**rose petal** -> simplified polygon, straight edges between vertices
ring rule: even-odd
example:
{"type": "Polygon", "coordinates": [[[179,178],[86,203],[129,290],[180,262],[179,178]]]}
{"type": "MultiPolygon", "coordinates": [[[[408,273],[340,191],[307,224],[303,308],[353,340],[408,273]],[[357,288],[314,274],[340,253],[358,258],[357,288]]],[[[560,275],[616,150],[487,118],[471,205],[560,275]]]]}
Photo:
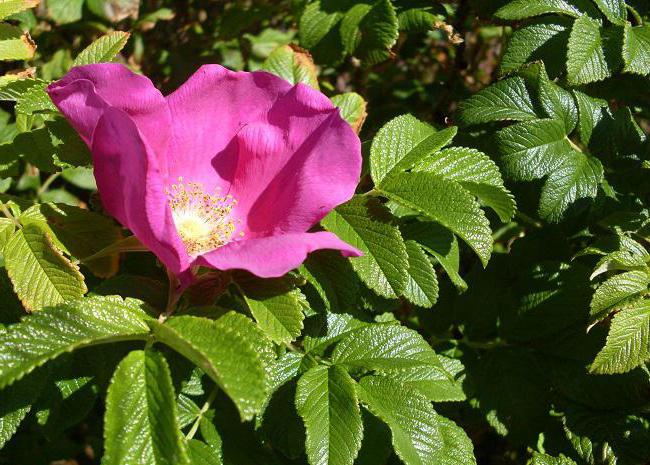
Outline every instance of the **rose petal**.
{"type": "Polygon", "coordinates": [[[173,272],[179,274],[190,266],[190,259],[173,223],[164,184],[156,159],[151,149],[143,139],[131,117],[122,110],[107,107],[98,123],[94,133],[92,149],[95,177],[104,208],[122,224],[133,232],[144,245],[148,248],[173,272]]]}
{"type": "Polygon", "coordinates": [[[263,278],[279,277],[298,267],[306,258],[309,252],[322,249],[329,249],[340,250],[344,256],[360,256],[361,252],[343,241],[332,233],[320,231],[312,233],[295,233],[278,236],[263,237],[232,242],[201,257],[197,260],[198,264],[212,267],[220,270],[243,269],[263,278]]]}

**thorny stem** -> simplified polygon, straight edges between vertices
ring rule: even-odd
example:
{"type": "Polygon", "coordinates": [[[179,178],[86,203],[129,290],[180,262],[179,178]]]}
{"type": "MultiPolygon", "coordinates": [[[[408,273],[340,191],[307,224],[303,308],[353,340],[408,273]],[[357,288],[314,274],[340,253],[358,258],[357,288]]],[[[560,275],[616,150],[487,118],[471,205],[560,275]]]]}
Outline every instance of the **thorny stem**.
{"type": "Polygon", "coordinates": [[[192,439],[198,430],[200,424],[201,418],[202,420],[204,414],[208,411],[218,392],[218,387],[215,387],[206,400],[204,404],[200,410],[196,419],[190,430],[186,436],[186,440],[192,439]]]}
{"type": "Polygon", "coordinates": [[[0,201],[0,211],[9,219],[19,228],[23,227],[20,223],[14,216],[10,211],[4,202],[0,201]]]}

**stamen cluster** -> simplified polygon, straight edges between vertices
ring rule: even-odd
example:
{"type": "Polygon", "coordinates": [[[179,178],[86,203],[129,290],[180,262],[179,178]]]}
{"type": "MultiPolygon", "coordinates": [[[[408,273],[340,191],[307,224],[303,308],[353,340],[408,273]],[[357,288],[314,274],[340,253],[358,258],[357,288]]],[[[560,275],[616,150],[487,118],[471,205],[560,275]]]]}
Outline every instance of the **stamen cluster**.
{"type": "Polygon", "coordinates": [[[235,221],[231,217],[232,210],[237,203],[232,195],[221,196],[206,194],[203,184],[195,182],[184,183],[183,178],[179,176],[177,184],[173,184],[166,191],[174,223],[189,255],[194,257],[218,248],[224,245],[232,240],[236,229],[235,221]]]}

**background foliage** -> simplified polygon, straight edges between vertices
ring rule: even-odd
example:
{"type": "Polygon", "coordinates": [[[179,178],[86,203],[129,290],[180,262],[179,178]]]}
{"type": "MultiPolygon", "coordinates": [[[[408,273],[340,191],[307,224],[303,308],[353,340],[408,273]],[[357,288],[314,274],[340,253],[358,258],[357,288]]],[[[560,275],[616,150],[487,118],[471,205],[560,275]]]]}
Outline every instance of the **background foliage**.
{"type": "Polygon", "coordinates": [[[650,463],[650,257],[649,166],[650,6],[646,0],[371,0],[263,1],[5,0],[0,2],[0,58],[5,72],[0,79],[0,250],[0,331],[0,464],[188,464],[431,465],[435,464],[642,465],[650,463]],[[265,70],[319,89],[331,98],[364,142],[364,174],[355,197],[323,219],[322,226],[365,252],[364,257],[349,260],[328,252],[315,253],[296,271],[281,279],[262,280],[243,273],[204,272],[171,318],[159,318],[167,303],[167,277],[150,253],[136,253],[138,242],[101,211],[86,147],[57,112],[42,89],[73,66],[115,60],[147,75],[166,93],[176,88],[202,63],[219,63],[236,70],[265,70]]]}

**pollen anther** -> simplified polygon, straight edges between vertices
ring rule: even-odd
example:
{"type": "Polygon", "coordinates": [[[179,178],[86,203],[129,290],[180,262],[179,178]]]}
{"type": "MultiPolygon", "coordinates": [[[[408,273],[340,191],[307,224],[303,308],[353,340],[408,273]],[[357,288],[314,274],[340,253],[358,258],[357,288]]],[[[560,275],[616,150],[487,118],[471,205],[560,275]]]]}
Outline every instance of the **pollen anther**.
{"type": "MultiPolygon", "coordinates": [[[[231,212],[237,201],[232,195],[220,196],[206,193],[202,184],[195,182],[184,183],[180,176],[177,183],[166,189],[169,204],[172,211],[172,217],[178,233],[184,244],[189,255],[194,257],[218,248],[233,240],[236,228],[235,221],[232,217],[231,212]]],[[[239,232],[238,237],[243,236],[243,232],[239,232]]]]}

